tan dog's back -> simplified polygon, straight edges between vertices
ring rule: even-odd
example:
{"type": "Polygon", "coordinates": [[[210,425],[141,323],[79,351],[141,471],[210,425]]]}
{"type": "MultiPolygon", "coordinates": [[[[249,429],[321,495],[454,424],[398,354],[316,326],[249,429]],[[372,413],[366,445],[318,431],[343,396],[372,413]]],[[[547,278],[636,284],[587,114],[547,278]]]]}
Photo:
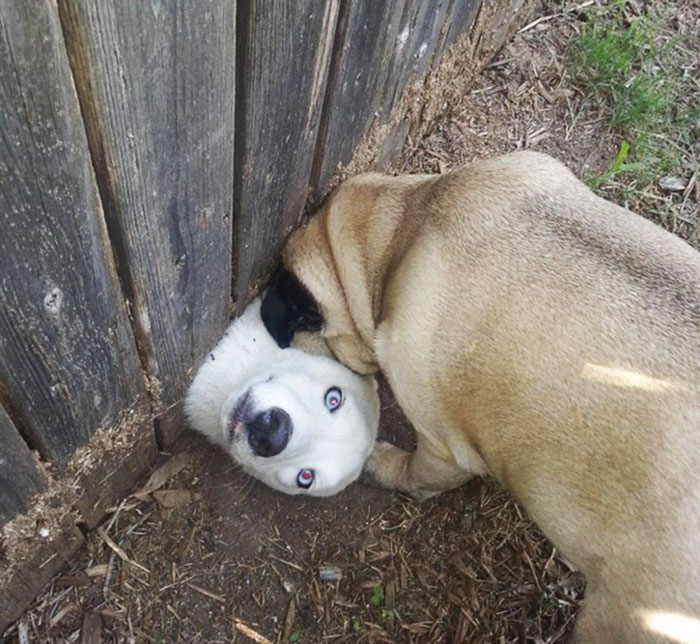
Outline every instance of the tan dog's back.
{"type": "Polygon", "coordinates": [[[384,482],[413,493],[429,493],[455,485],[472,473],[490,472],[516,496],[551,540],[582,569],[587,578],[587,606],[576,632],[585,641],[638,641],[673,628],[646,629],[670,612],[700,621],[700,316],[700,255],[686,244],[638,216],[595,196],[558,162],[539,154],[518,153],[472,165],[443,177],[390,178],[364,174],[342,185],[320,217],[356,337],[351,341],[350,325],[334,336],[333,319],[340,319],[323,301],[323,295],[308,282],[308,263],[299,247],[315,234],[312,228],[290,242],[285,259],[322,304],[330,346],[342,360],[360,370],[373,352],[419,437],[419,451],[394,471],[386,458],[384,482]]]}
{"type": "MultiPolygon", "coordinates": [[[[697,616],[700,608],[700,579],[697,560],[700,546],[700,268],[696,252],[645,221],[592,195],[566,172],[539,161],[524,168],[515,157],[508,157],[449,176],[447,187],[435,184],[423,232],[387,285],[385,309],[390,312],[377,331],[377,353],[381,366],[394,375],[390,380],[404,395],[398,399],[425,428],[450,422],[445,434],[461,430],[495,476],[519,499],[552,540],[587,572],[590,598],[597,583],[611,585],[636,608],[687,610],[697,616]],[[431,311],[423,320],[404,313],[416,310],[431,311]]],[[[625,608],[611,603],[609,595],[596,612],[599,627],[601,610],[609,614],[604,628],[611,637],[625,608]]]]}

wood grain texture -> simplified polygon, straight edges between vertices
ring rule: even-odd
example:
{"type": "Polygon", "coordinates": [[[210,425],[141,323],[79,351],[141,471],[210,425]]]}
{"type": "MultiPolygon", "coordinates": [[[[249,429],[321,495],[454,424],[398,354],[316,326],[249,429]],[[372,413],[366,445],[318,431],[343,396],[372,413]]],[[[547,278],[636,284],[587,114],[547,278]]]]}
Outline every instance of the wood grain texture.
{"type": "Polygon", "coordinates": [[[0,122],[0,337],[0,397],[13,421],[44,457],[63,462],[101,426],[106,426],[144,391],[139,362],[113,262],[88,153],[86,140],[55,4],[47,1],[23,2],[0,0],[0,103],[3,107],[0,122]]]}
{"type": "Polygon", "coordinates": [[[32,496],[46,487],[46,478],[40,470],[30,451],[14,426],[4,409],[0,408],[0,528],[17,514],[26,509],[32,496]]]}
{"type": "Polygon", "coordinates": [[[428,72],[439,63],[438,50],[450,28],[451,17],[448,11],[456,1],[466,4],[463,0],[407,0],[403,13],[395,47],[391,57],[381,101],[381,108],[377,113],[373,125],[384,125],[391,121],[393,126],[386,131],[375,158],[372,169],[382,171],[401,154],[405,140],[410,130],[411,122],[416,120],[416,115],[411,113],[397,114],[395,110],[400,109],[403,93],[411,84],[422,81],[428,72]]]}
{"type": "Polygon", "coordinates": [[[183,427],[177,407],[188,380],[188,374],[222,333],[227,323],[230,301],[232,232],[235,17],[235,0],[187,0],[136,2],[129,0],[60,0],[60,12],[112,241],[117,253],[120,277],[131,306],[140,353],[151,383],[161,442],[170,443],[183,427]]]}
{"type": "MultiPolygon", "coordinates": [[[[329,81],[312,181],[314,198],[317,203],[326,195],[332,175],[339,163],[345,165],[349,163],[358,144],[372,127],[387,124],[405,89],[412,83],[420,80],[438,64],[447,47],[463,34],[474,19],[481,0],[405,0],[388,3],[358,0],[343,5],[329,81]]],[[[375,168],[381,169],[400,153],[409,128],[408,123],[399,121],[385,136],[377,153],[375,168]]]]}
{"type": "Polygon", "coordinates": [[[535,0],[482,0],[475,22],[475,28],[472,32],[474,43],[473,55],[486,62],[490,61],[498,52],[506,40],[511,35],[518,24],[522,24],[520,21],[526,18],[535,6],[535,0]]]}
{"type": "Polygon", "coordinates": [[[238,0],[238,17],[236,150],[234,255],[236,260],[235,293],[239,310],[245,304],[250,287],[261,277],[277,255],[285,235],[292,226],[298,224],[304,208],[339,7],[339,0],[268,0],[264,1],[238,0]]]}
{"type": "Polygon", "coordinates": [[[15,620],[19,618],[46,584],[59,572],[84,543],[83,535],[67,515],[62,523],[48,539],[38,537],[34,548],[24,556],[10,562],[0,560],[0,635],[15,620]]]}
{"type": "Polygon", "coordinates": [[[471,26],[478,14],[483,0],[450,0],[449,7],[447,11],[444,30],[436,48],[436,60],[440,58],[450,46],[454,44],[471,26]]]}
{"type": "Polygon", "coordinates": [[[412,81],[422,78],[430,67],[436,49],[441,39],[441,33],[446,27],[446,14],[449,7],[449,0],[407,0],[404,7],[397,37],[390,55],[385,84],[380,97],[381,107],[378,117],[381,121],[386,120],[407,85],[412,81]]]}
{"type": "Polygon", "coordinates": [[[406,5],[406,0],[398,0],[390,2],[377,2],[373,0],[356,0],[343,3],[335,41],[316,155],[311,183],[316,201],[322,196],[338,164],[347,164],[362,136],[367,132],[381,106],[381,98],[386,85],[394,51],[406,5]]]}

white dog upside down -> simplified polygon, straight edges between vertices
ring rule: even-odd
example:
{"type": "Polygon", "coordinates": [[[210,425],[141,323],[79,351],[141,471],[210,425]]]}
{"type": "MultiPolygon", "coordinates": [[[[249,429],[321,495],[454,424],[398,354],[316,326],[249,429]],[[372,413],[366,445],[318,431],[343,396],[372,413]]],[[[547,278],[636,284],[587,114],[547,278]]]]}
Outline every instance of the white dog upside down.
{"type": "Polygon", "coordinates": [[[379,416],[379,402],[374,379],[357,375],[336,361],[292,348],[281,349],[266,331],[260,316],[260,301],[256,300],[232,324],[197,372],[185,399],[185,412],[190,426],[224,449],[249,473],[273,488],[288,494],[333,495],[358,478],[375,441],[379,416]]]}

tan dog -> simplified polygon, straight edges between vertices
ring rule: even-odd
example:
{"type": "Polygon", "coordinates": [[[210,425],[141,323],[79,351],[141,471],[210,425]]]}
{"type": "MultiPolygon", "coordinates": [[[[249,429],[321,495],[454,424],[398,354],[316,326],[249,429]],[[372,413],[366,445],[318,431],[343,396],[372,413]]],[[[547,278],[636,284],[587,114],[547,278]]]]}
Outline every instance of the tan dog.
{"type": "MultiPolygon", "coordinates": [[[[324,321],[322,332],[335,356],[361,374],[381,368],[418,435],[417,450],[410,454],[388,444],[378,444],[367,466],[381,484],[422,498],[459,485],[475,474],[491,473],[513,494],[552,541],[587,576],[586,604],[574,634],[577,642],[700,641],[700,255],[687,244],[639,216],[595,196],[561,164],[541,154],[522,152],[473,164],[445,176],[358,176],[342,184],[306,227],[293,233],[283,252],[284,266],[304,285],[318,305],[324,321]]],[[[269,325],[303,325],[304,311],[266,320],[269,325]]],[[[300,309],[308,305],[292,292],[282,295],[300,309]]]]}

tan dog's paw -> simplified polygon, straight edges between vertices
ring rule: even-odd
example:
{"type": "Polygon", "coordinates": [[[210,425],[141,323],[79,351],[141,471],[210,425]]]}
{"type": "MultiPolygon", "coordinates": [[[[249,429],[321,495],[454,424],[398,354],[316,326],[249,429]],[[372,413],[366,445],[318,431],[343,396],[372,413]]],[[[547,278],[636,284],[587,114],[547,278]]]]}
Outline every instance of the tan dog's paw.
{"type": "Polygon", "coordinates": [[[405,490],[405,479],[410,453],[384,441],[377,441],[374,448],[365,465],[363,476],[363,482],[368,482],[383,488],[405,490]],[[369,474],[369,482],[367,479],[369,474]]]}

